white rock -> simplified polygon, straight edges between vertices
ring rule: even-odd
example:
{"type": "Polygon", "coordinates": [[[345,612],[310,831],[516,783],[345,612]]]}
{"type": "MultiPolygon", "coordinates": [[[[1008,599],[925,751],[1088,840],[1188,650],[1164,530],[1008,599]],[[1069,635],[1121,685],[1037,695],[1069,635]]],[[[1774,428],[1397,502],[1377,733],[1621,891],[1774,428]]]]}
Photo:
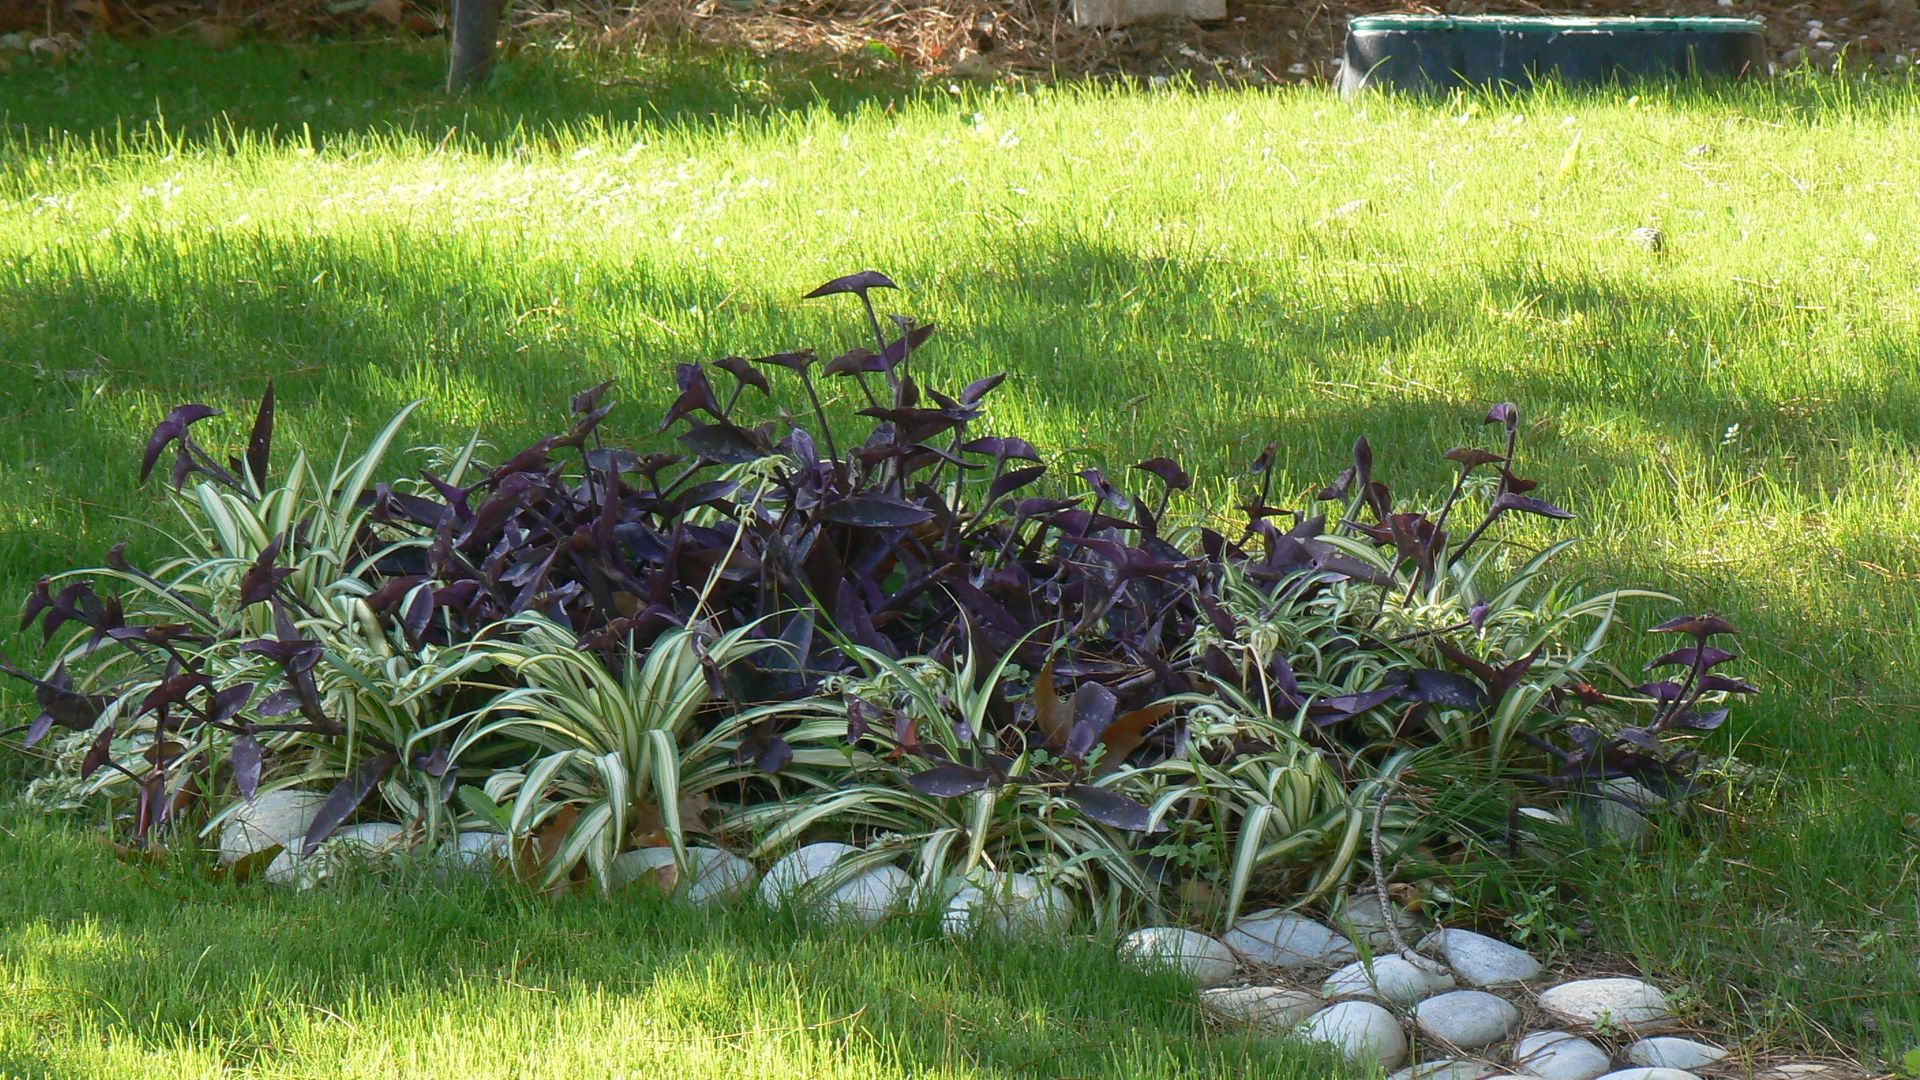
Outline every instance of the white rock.
{"type": "MultiPolygon", "coordinates": [[[[1387,929],[1389,914],[1382,911],[1378,896],[1367,895],[1351,898],[1334,924],[1344,932],[1365,939],[1377,952],[1393,946],[1392,936],[1387,929]]],[[[1401,931],[1403,937],[1414,937],[1419,926],[1418,919],[1403,908],[1390,904],[1390,916],[1401,931]]]]}
{"type": "Polygon", "coordinates": [[[1420,1030],[1431,1039],[1462,1050],[1474,1050],[1507,1039],[1519,1025],[1520,1015],[1516,1007],[1498,996],[1480,990],[1457,990],[1421,1001],[1415,1011],[1416,1022],[1420,1030]]]}
{"type": "Polygon", "coordinates": [[[1692,1072],[1677,1069],[1653,1067],[1654,1068],[1635,1067],[1604,1074],[1599,1080],[1702,1080],[1692,1072]]]}
{"type": "Polygon", "coordinates": [[[1608,1053],[1592,1042],[1572,1033],[1561,1031],[1539,1031],[1526,1034],[1516,1041],[1511,1057],[1512,1064],[1526,1074],[1548,1080],[1593,1080],[1611,1069],[1611,1059],[1608,1053]]]}
{"type": "Polygon", "coordinates": [[[1297,1030],[1301,1038],[1335,1047],[1351,1060],[1357,1062],[1378,1062],[1383,1068],[1396,1068],[1407,1055],[1408,1043],[1405,1031],[1391,1013],[1377,1004],[1361,1001],[1348,1001],[1331,1005],[1313,1016],[1297,1030]]]}
{"type": "Polygon", "coordinates": [[[1289,968],[1325,964],[1343,963],[1354,958],[1355,951],[1350,941],[1327,927],[1311,919],[1288,911],[1270,910],[1242,918],[1227,933],[1224,940],[1228,947],[1251,963],[1289,968]]]}
{"type": "Polygon", "coordinates": [[[397,824],[382,822],[364,822],[343,827],[337,831],[326,842],[343,850],[354,850],[364,853],[384,850],[394,847],[397,840],[405,833],[405,829],[397,824]]]}
{"type": "Polygon", "coordinates": [[[843,843],[817,843],[802,846],[777,861],[760,881],[758,891],[759,898],[769,906],[780,906],[805,885],[828,871],[843,858],[859,853],[859,849],[843,843]]]}
{"type": "Polygon", "coordinates": [[[912,878],[896,866],[882,865],[848,880],[822,902],[822,913],[830,918],[847,920],[868,926],[874,925],[891,912],[905,906],[913,887],[912,878]]]}
{"type": "MultiPolygon", "coordinates": [[[[750,862],[730,852],[710,847],[691,847],[687,849],[688,872],[674,877],[673,895],[697,906],[731,903],[748,891],[755,883],[756,872],[750,862]]],[[[612,878],[615,888],[628,884],[675,863],[671,847],[649,847],[621,853],[612,863],[612,878]]]]}
{"type": "Polygon", "coordinates": [[[1463,983],[1477,987],[1490,987],[1518,984],[1536,977],[1544,970],[1539,961],[1523,950],[1484,935],[1461,929],[1442,929],[1428,936],[1420,945],[1423,951],[1438,950],[1463,983]]]}
{"type": "Polygon", "coordinates": [[[1074,22],[1080,26],[1103,27],[1118,27],[1159,19],[1183,17],[1197,21],[1215,21],[1225,18],[1225,0],[1072,0],[1074,22]]]}
{"type": "Polygon", "coordinates": [[[391,845],[405,830],[395,823],[369,822],[342,827],[325,840],[320,850],[313,855],[302,857],[295,854],[299,841],[284,847],[275,856],[262,874],[263,880],[273,884],[292,885],[302,889],[314,888],[337,865],[370,855],[391,845]]]}
{"type": "Polygon", "coordinates": [[[1458,1059],[1443,1059],[1404,1068],[1390,1076],[1388,1080],[1493,1080],[1504,1075],[1500,1067],[1484,1063],[1458,1059]]]}
{"type": "Polygon", "coordinates": [[[1120,944],[1121,954],[1133,962],[1169,966],[1188,976],[1200,987],[1216,986],[1233,978],[1238,970],[1237,958],[1225,945],[1206,935],[1186,929],[1165,926],[1144,928],[1128,934],[1120,944]]]}
{"type": "Polygon", "coordinates": [[[1713,1064],[1726,1056],[1727,1050],[1705,1043],[1678,1037],[1655,1037],[1638,1040],[1626,1048],[1625,1058],[1634,1065],[1688,1070],[1713,1064]]]}
{"type": "Polygon", "coordinates": [[[1584,797],[1576,804],[1583,817],[1605,841],[1629,847],[1640,846],[1652,836],[1653,825],[1647,816],[1666,804],[1665,799],[1637,781],[1624,777],[1603,782],[1596,793],[1584,797]]]}
{"type": "Polygon", "coordinates": [[[1277,1032],[1293,1027],[1323,1007],[1325,1003],[1314,994],[1297,989],[1268,986],[1251,986],[1209,989],[1200,993],[1199,1002],[1203,1010],[1223,1021],[1264,1031],[1277,1032]]]}
{"type": "Polygon", "coordinates": [[[1364,961],[1356,961],[1334,972],[1323,985],[1321,993],[1328,999],[1352,997],[1376,1000],[1391,1005],[1409,1005],[1433,994],[1451,989],[1456,985],[1453,976],[1443,966],[1431,961],[1412,962],[1396,953],[1375,957],[1371,965],[1364,961]]]}
{"type": "Polygon", "coordinates": [[[977,883],[964,886],[948,901],[943,916],[943,928],[948,934],[961,935],[976,931],[1005,935],[1028,933],[1063,933],[1072,923],[1074,907],[1071,897],[1060,887],[1047,885],[1031,875],[1019,873],[989,872],[977,883]]]}
{"type": "Polygon", "coordinates": [[[301,845],[326,797],[323,793],[289,789],[282,789],[258,794],[252,805],[243,805],[227,819],[220,833],[220,858],[223,863],[231,863],[274,847],[295,850],[301,845]]]}
{"type": "Polygon", "coordinates": [[[1548,1012],[1564,1020],[1585,1025],[1622,1028],[1630,1030],[1657,1027],[1672,1018],[1671,1008],[1664,994],[1657,988],[1639,979],[1615,977],[1578,980],[1555,986],[1541,993],[1539,1002],[1548,1012]]]}
{"type": "Polygon", "coordinates": [[[446,857],[455,865],[471,869],[487,869],[508,861],[511,856],[511,842],[505,834],[484,830],[461,831],[445,851],[446,857]]]}

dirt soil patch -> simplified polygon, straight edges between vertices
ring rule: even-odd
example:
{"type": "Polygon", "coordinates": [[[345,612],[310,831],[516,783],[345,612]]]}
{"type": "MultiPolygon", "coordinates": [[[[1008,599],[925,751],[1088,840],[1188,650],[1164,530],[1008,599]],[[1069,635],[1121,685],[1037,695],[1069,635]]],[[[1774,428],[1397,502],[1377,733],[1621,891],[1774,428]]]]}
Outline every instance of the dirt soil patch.
{"type": "MultiPolygon", "coordinates": [[[[1915,0],[1675,0],[1661,5],[1633,0],[1512,0],[1504,5],[1458,0],[1432,4],[1408,0],[1227,0],[1225,19],[1201,23],[1177,18],[1110,31],[1076,27],[1065,0],[661,0],[622,5],[584,0],[535,0],[514,6],[517,34],[557,34],[574,41],[639,46],[668,37],[808,57],[841,69],[909,68],[922,74],[1028,78],[1121,75],[1258,83],[1324,80],[1335,76],[1346,23],[1355,15],[1395,12],[1451,14],[1739,15],[1763,20],[1775,70],[1842,64],[1900,70],[1920,59],[1920,4],[1915,0]]],[[[194,34],[216,45],[257,37],[297,40],[376,34],[432,36],[444,33],[445,5],[414,0],[0,0],[0,47],[53,58],[80,47],[90,35],[194,34]]]]}

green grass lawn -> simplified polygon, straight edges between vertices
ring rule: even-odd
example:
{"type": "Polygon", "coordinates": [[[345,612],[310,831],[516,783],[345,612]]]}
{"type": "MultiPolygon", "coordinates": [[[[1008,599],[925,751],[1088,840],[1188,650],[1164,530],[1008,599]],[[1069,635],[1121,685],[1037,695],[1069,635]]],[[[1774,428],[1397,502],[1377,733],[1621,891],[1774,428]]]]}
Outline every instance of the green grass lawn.
{"type": "MultiPolygon", "coordinates": [[[[1397,490],[1441,487],[1440,451],[1468,439],[1487,403],[1518,401],[1540,492],[1579,511],[1588,580],[1658,587],[1734,619],[1765,695],[1727,726],[1742,756],[1777,773],[1721,819],[1640,859],[1576,859],[1550,922],[1592,928],[1574,947],[1611,953],[1693,993],[1742,1035],[1894,1055],[1920,1045],[1920,695],[1920,469],[1920,90],[1817,80],[1726,92],[1343,103],[1325,91],[995,90],[837,83],[796,66],[691,56],[641,63],[522,53],[493,94],[469,105],[433,96],[438,54],[349,45],[216,53],[168,45],[101,49],[58,71],[17,66],[0,85],[0,597],[130,537],[137,552],[162,550],[159,496],[132,485],[143,436],[168,405],[195,398],[240,411],[276,379],[286,432],[326,448],[423,396],[416,442],[453,439],[478,424],[501,445],[557,421],[572,390],[617,376],[632,438],[649,440],[676,361],[859,341],[846,308],[795,300],[829,276],[873,266],[902,282],[899,309],[940,322],[928,379],[1015,372],[994,400],[996,425],[1073,460],[1118,464],[1173,453],[1202,476],[1202,508],[1229,506],[1231,474],[1272,438],[1285,449],[1281,492],[1302,500],[1365,432],[1397,490]],[[1667,234],[1664,254],[1644,252],[1626,234],[1651,223],[1667,234]]],[[[504,890],[281,897],[118,864],[70,829],[7,817],[0,940],[0,1070],[377,1072],[457,1059],[460,1074],[570,1075],[616,1067],[612,1046],[637,1076],[742,1072],[1191,1075],[1236,1059],[1242,1049],[1199,1041],[1174,987],[1125,985],[1090,951],[979,958],[890,931],[858,943],[728,921],[695,925],[648,908],[523,903],[504,890]]]]}

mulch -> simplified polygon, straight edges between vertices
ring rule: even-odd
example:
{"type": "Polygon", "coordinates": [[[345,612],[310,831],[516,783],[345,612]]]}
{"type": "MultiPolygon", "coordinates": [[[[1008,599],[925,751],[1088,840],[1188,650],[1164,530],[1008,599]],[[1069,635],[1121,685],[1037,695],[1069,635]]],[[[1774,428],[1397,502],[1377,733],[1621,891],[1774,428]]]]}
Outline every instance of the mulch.
{"type": "MultiPolygon", "coordinates": [[[[1180,18],[1109,31],[1076,27],[1061,0],[649,0],[640,4],[583,0],[520,0],[513,12],[520,33],[562,35],[575,42],[641,47],[668,37],[794,56],[825,65],[869,70],[889,66],[931,75],[1014,78],[1098,76],[1189,77],[1201,82],[1268,83],[1333,78],[1346,24],[1355,15],[1394,12],[1442,14],[1740,15],[1764,20],[1771,59],[1777,69],[1841,64],[1900,69],[1920,58],[1920,6],[1913,0],[1674,0],[1659,4],[1627,0],[1512,0],[1498,4],[1467,0],[1298,0],[1294,3],[1228,0],[1226,19],[1202,24],[1180,18]]],[[[192,34],[214,45],[259,38],[295,40],[388,34],[427,37],[444,34],[446,4],[404,0],[0,0],[0,49],[56,60],[96,35],[192,34]]]]}

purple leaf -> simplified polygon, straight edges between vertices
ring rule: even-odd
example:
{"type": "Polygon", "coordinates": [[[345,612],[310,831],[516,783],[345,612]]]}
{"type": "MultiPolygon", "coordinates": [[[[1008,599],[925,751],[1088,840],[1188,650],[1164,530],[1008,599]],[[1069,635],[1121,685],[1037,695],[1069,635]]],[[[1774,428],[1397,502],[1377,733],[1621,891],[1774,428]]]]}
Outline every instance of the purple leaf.
{"type": "Polygon", "coordinates": [[[1483,704],[1483,695],[1480,687],[1460,674],[1435,669],[1421,669],[1413,672],[1405,687],[1405,695],[1408,699],[1425,704],[1467,709],[1477,709],[1483,704]]]}
{"type": "Polygon", "coordinates": [[[299,694],[292,690],[282,690],[271,694],[260,702],[256,709],[257,714],[266,717],[274,717],[287,714],[295,710],[300,704],[299,694]]]}
{"type": "Polygon", "coordinates": [[[1081,684],[1073,696],[1073,721],[1064,750],[1065,756],[1076,761],[1083,759],[1112,723],[1117,705],[1117,698],[1110,689],[1096,682],[1089,681],[1081,684]]]}
{"type": "Polygon", "coordinates": [[[825,506],[819,515],[824,520],[870,528],[900,528],[913,526],[930,520],[934,515],[931,511],[891,497],[875,495],[863,495],[846,498],[825,506]]]}
{"type": "Polygon", "coordinates": [[[1006,460],[1015,459],[1040,462],[1041,458],[1033,446],[1020,438],[995,436],[974,439],[962,444],[960,448],[963,452],[980,454],[1006,460]]]}
{"type": "Polygon", "coordinates": [[[752,367],[752,362],[740,356],[730,356],[711,362],[713,366],[728,372],[743,386],[750,386],[765,394],[770,393],[770,385],[766,378],[752,367]]]}
{"type": "Polygon", "coordinates": [[[113,726],[109,725],[99,733],[83,758],[80,769],[80,775],[83,779],[90,777],[110,760],[111,743],[115,733],[113,726]]]}
{"type": "Polygon", "coordinates": [[[1661,655],[1648,663],[1645,669],[1650,670],[1656,667],[1667,666],[1693,667],[1697,662],[1704,670],[1735,658],[1735,654],[1712,646],[1686,646],[1661,655]]]}
{"type": "Polygon", "coordinates": [[[698,364],[683,363],[676,365],[676,380],[681,392],[665,415],[659,427],[663,432],[677,421],[697,411],[721,418],[721,412],[704,369],[698,364]]]}
{"type": "Polygon", "coordinates": [[[1720,727],[1729,716],[1729,709],[1719,709],[1704,713],[1689,711],[1680,714],[1668,722],[1670,727],[1701,731],[1711,731],[1720,727]]]}
{"type": "Polygon", "coordinates": [[[1706,614],[1675,617],[1653,628],[1648,632],[1657,633],[1680,633],[1687,634],[1702,640],[1708,637],[1720,634],[1736,634],[1737,630],[1726,620],[1718,616],[1706,614]]]}
{"type": "Polygon", "coordinates": [[[968,384],[961,390],[958,399],[961,404],[968,406],[976,405],[990,392],[1006,379],[1007,375],[1003,372],[976,380],[968,384]]]}
{"type": "MultiPolygon", "coordinates": [[[[165,448],[176,441],[183,439],[192,424],[209,417],[221,415],[220,411],[204,404],[193,403],[174,407],[152,433],[143,456],[139,478],[142,483],[147,479],[165,448]]],[[[190,469],[192,464],[189,456],[188,461],[190,469]]],[[[185,454],[184,445],[180,451],[185,454]]]]}
{"type": "Polygon", "coordinates": [[[985,770],[957,763],[948,762],[913,774],[906,778],[907,784],[915,790],[927,795],[940,798],[950,798],[962,796],[983,790],[992,782],[993,776],[985,770]]]}
{"type": "Polygon", "coordinates": [[[248,804],[253,804],[261,774],[263,761],[263,751],[261,745],[252,733],[241,735],[234,740],[229,755],[237,788],[248,804]]]}
{"type": "Polygon", "coordinates": [[[281,583],[294,574],[294,568],[276,568],[274,564],[286,538],[282,535],[276,537],[261,551],[240,581],[239,590],[239,603],[244,606],[265,601],[270,598],[281,583]]]}
{"type": "Polygon", "coordinates": [[[1147,472],[1159,478],[1170,490],[1186,490],[1191,486],[1192,477],[1173,460],[1165,457],[1156,457],[1141,462],[1131,467],[1136,470],[1147,472]]]}
{"type": "Polygon", "coordinates": [[[304,838],[300,854],[308,855],[357,809],[382,778],[391,770],[398,760],[398,753],[390,750],[363,761],[328,794],[304,838]]]}
{"type": "Polygon", "coordinates": [[[23,748],[30,748],[40,741],[49,731],[55,722],[52,714],[47,712],[41,712],[29,725],[23,741],[23,748]]]}
{"type": "Polygon", "coordinates": [[[1151,812],[1147,807],[1134,800],[1105,788],[1084,784],[1069,784],[1064,793],[1086,817],[1101,824],[1131,832],[1146,831],[1151,820],[1151,812]]]}
{"type": "Polygon", "coordinates": [[[258,490],[264,491],[267,484],[273,434],[275,410],[275,389],[273,381],[269,380],[262,397],[250,435],[246,458],[247,472],[258,490]]]}
{"type": "Polygon", "coordinates": [[[764,739],[753,757],[755,767],[768,774],[778,774],[793,760],[793,751],[788,741],[778,736],[771,736],[764,739]]]}
{"type": "Polygon", "coordinates": [[[1474,447],[1456,447],[1445,452],[1444,458],[1457,462],[1465,468],[1470,469],[1483,465],[1499,462],[1505,460],[1502,455],[1474,447]]]}
{"type": "Polygon", "coordinates": [[[804,372],[818,360],[813,350],[808,349],[753,358],[750,363],[782,367],[795,372],[804,372]]]}
{"type": "Polygon", "coordinates": [[[242,682],[219,691],[213,695],[210,705],[210,718],[213,722],[220,723],[229,720],[243,709],[255,689],[255,684],[251,682],[242,682]]]}
{"type": "Polygon", "coordinates": [[[1496,405],[1489,409],[1483,422],[1487,424],[1503,424],[1509,432],[1516,429],[1519,421],[1519,411],[1517,406],[1510,402],[1504,402],[1496,405]]]}
{"type": "Polygon", "coordinates": [[[733,424],[723,421],[712,424],[694,427],[680,436],[680,441],[703,459],[721,464],[747,464],[768,456],[768,450],[752,433],[733,424]]]}
{"type": "Polygon", "coordinates": [[[831,280],[808,293],[803,298],[809,299],[850,292],[863,295],[869,290],[876,288],[898,289],[897,285],[885,275],[873,270],[866,270],[831,280]]]}
{"type": "Polygon", "coordinates": [[[1566,510],[1549,503],[1513,492],[1504,492],[1496,497],[1491,505],[1491,509],[1496,512],[1511,510],[1563,520],[1571,519],[1575,516],[1566,510]]]}
{"type": "Polygon", "coordinates": [[[1006,495],[1036,481],[1047,472],[1046,466],[1038,465],[1009,471],[994,479],[988,489],[987,500],[989,504],[996,502],[1006,495]]]}

